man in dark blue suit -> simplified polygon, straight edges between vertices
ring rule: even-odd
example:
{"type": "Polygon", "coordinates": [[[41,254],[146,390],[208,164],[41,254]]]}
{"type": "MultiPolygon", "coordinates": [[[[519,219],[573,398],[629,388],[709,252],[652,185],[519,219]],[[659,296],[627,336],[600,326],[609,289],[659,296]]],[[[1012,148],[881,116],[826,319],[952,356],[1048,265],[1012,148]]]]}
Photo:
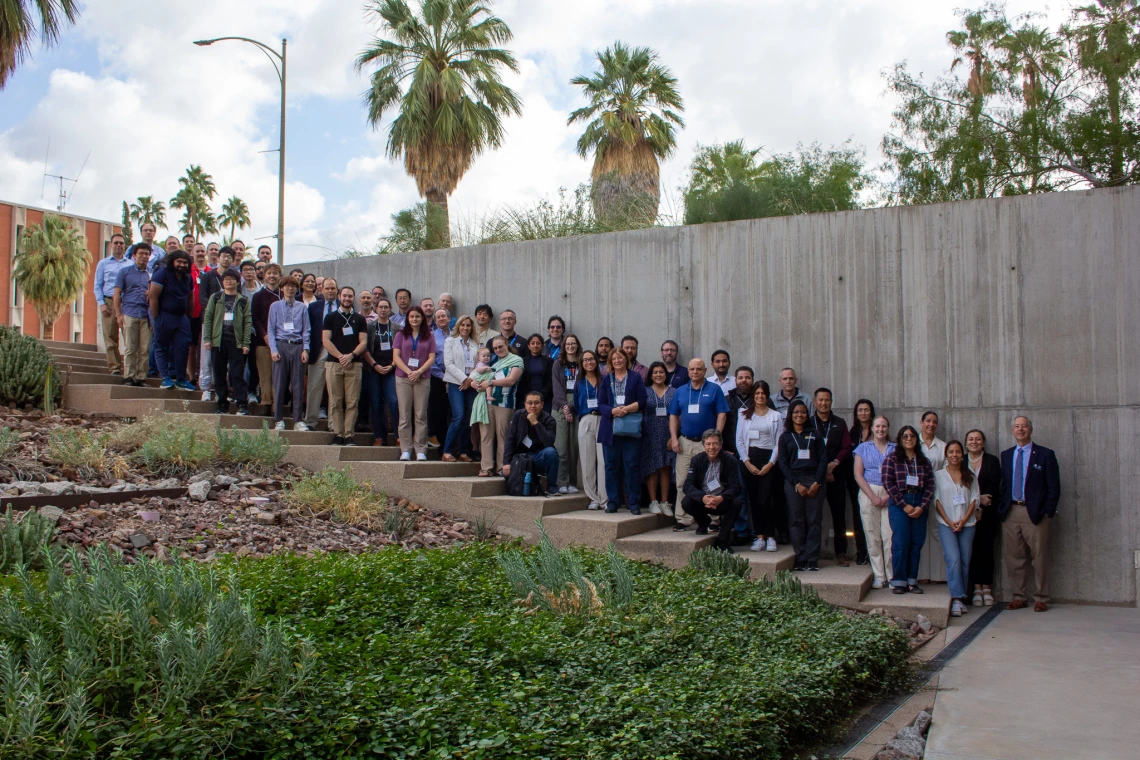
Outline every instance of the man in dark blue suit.
{"type": "Polygon", "coordinates": [[[326,387],[324,365],[324,360],[327,355],[322,342],[324,320],[327,315],[338,309],[337,299],[338,287],[336,280],[327,276],[322,283],[321,297],[316,298],[308,307],[308,317],[313,328],[308,350],[309,354],[307,375],[308,381],[305,418],[304,422],[308,428],[314,428],[317,424],[326,387]]]}
{"type": "Polygon", "coordinates": [[[1059,464],[1053,451],[1032,442],[1032,423],[1026,416],[1017,416],[1013,422],[1013,433],[1016,445],[1001,454],[1002,484],[998,513],[1001,522],[1005,559],[1011,582],[1012,600],[1006,607],[1011,611],[1027,605],[1026,578],[1028,566],[1032,561],[1035,580],[1034,611],[1045,612],[1049,601],[1048,552],[1049,535],[1060,497],[1059,464]]]}

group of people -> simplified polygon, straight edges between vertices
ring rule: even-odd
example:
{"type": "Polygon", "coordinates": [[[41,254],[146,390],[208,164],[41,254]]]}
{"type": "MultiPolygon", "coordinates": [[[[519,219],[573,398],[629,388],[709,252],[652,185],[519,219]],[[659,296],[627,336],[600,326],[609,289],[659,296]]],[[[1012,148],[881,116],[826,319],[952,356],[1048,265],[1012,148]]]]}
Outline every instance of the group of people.
{"type": "Polygon", "coordinates": [[[143,242],[126,251],[119,238],[96,272],[96,293],[106,301],[103,323],[109,362],[131,384],[140,384],[153,369],[167,386],[193,390],[194,360],[203,400],[216,399],[221,414],[233,399],[242,415],[258,400],[271,407],[277,429],[284,429],[287,406],[296,430],[312,429],[326,416],[334,445],[355,446],[358,430],[371,431],[373,445],[386,445],[395,426],[401,461],[426,460],[428,447],[440,447],[443,461],[479,461],[479,477],[507,476],[523,454],[545,478],[545,491],[586,495],[589,509],[641,514],[641,507],[674,520],[674,530],[716,535],[715,546],[727,551],[742,540],[754,551],[777,551],[778,542],[793,545],[796,571],[819,570],[824,502],[832,517],[836,562],[848,566],[848,502],[854,511],[855,563],[871,565],[874,588],[890,586],[895,593],[922,593],[921,581],[947,581],[954,614],[994,603],[992,588],[997,537],[1003,533],[1015,609],[1026,604],[1026,574],[1031,563],[1036,578],[1035,608],[1044,611],[1048,604],[1047,543],[1060,492],[1056,456],[1031,441],[1032,426],[1024,416],[1013,421],[1016,446],[997,458],[985,452],[986,435],[975,428],[960,441],[938,439],[939,415],[932,410],[891,437],[890,421],[867,399],[858,399],[850,425],[832,411],[832,390],[801,391],[794,368],[781,369],[777,393],[748,366],[732,367],[728,351],[714,350],[708,365],[699,357],[679,365],[679,344],[667,339],[660,348],[661,361],[641,364],[637,337],[600,338],[589,351],[558,315],[547,319],[546,334],[519,335],[515,313],[480,305],[470,315],[459,314],[450,293],[416,302],[408,288],[397,288],[391,300],[382,286],[362,291],[297,269],[284,276],[265,246],[251,262],[239,242],[217,248],[171,237],[164,251],[156,249],[143,226],[143,242]],[[125,368],[116,352],[120,328],[126,345],[125,368]],[[148,367],[147,344],[152,345],[157,367],[148,367]]]}

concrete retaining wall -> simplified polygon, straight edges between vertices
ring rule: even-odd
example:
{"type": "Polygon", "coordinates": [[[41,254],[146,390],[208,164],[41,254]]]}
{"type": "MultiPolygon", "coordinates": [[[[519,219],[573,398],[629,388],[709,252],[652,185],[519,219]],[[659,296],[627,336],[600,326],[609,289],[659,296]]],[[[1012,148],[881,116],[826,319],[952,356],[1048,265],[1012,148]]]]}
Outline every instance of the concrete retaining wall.
{"type": "Polygon", "coordinates": [[[642,339],[640,359],[648,365],[667,336],[680,341],[683,360],[722,347],[773,385],[783,365],[796,366],[805,389],[827,384],[844,410],[865,395],[891,417],[893,427],[916,422],[922,409],[937,409],[942,417],[941,438],[960,437],[973,425],[986,430],[991,452],[1011,445],[1011,419],[1022,412],[1033,418],[1036,440],[1059,453],[1064,493],[1054,532],[1052,562],[1055,597],[1072,600],[1135,604],[1137,580],[1133,554],[1140,550],[1140,511],[1132,500],[1140,485],[1140,469],[1130,458],[1140,438],[1140,362],[1135,331],[1140,321],[1140,187],[724,223],[314,263],[303,266],[359,288],[383,284],[390,294],[403,285],[419,297],[450,291],[464,315],[483,302],[518,312],[520,333],[543,332],[548,315],[560,314],[589,348],[603,333],[617,340],[627,332],[642,339]]]}

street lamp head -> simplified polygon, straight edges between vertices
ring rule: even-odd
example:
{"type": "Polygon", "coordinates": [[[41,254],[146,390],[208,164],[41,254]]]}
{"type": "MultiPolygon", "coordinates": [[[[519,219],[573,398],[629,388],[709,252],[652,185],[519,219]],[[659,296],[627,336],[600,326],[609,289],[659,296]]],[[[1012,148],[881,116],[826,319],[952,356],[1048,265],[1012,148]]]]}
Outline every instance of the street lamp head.
{"type": "Polygon", "coordinates": [[[216,40],[199,40],[192,43],[198,46],[208,46],[212,44],[216,40]]]}

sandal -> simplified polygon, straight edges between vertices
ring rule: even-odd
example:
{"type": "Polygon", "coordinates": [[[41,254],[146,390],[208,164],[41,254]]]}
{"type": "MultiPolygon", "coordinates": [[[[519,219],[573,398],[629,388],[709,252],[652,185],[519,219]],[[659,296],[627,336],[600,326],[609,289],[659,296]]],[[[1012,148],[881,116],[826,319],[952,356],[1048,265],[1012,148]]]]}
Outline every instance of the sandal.
{"type": "Polygon", "coordinates": [[[987,588],[988,589],[983,589],[983,602],[984,606],[992,606],[995,601],[991,590],[987,588]]]}
{"type": "Polygon", "coordinates": [[[971,602],[972,606],[977,607],[983,606],[983,595],[981,590],[975,590],[971,602]]]}
{"type": "Polygon", "coordinates": [[[478,477],[489,477],[493,474],[490,470],[480,470],[478,474],[478,477]]]}

